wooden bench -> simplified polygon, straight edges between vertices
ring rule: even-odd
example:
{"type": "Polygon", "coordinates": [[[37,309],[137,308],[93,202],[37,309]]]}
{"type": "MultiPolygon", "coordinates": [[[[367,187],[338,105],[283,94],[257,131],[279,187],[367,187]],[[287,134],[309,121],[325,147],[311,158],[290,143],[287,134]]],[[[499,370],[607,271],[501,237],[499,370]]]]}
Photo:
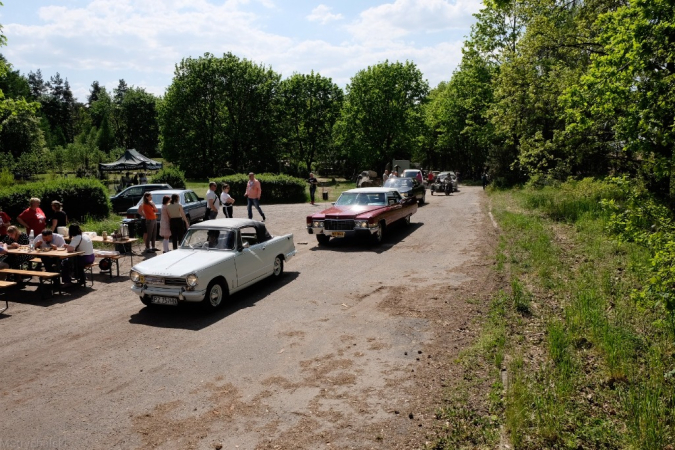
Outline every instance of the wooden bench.
{"type": "MultiPolygon", "coordinates": [[[[103,259],[107,258],[115,263],[117,277],[119,277],[119,259],[126,255],[122,254],[112,255],[103,255],[95,253],[95,259],[103,259]]],[[[109,270],[105,270],[101,269],[99,273],[108,273],[111,279],[113,276],[112,265],[109,270]]]]}
{"type": "MultiPolygon", "coordinates": [[[[11,275],[17,275],[22,278],[25,277],[37,277],[39,280],[39,286],[42,298],[45,298],[43,286],[45,280],[50,281],[51,285],[50,291],[53,295],[54,286],[58,287],[59,295],[61,292],[60,273],[54,272],[37,271],[31,270],[9,269],[0,269],[0,273],[11,275]]],[[[22,281],[18,282],[22,284],[22,281]]]]}
{"type": "MultiPolygon", "coordinates": [[[[0,280],[0,288],[5,288],[13,286],[17,285],[16,284],[15,282],[11,282],[3,280],[0,280]]],[[[4,308],[0,309],[0,313],[2,313],[8,309],[8,301],[5,297],[6,306],[4,308]]]]}

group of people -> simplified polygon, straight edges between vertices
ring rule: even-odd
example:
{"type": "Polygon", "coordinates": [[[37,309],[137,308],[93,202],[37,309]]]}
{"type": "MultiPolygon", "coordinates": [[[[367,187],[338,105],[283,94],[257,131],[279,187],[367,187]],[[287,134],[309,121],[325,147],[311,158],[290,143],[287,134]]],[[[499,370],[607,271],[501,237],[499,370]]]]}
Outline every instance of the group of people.
{"type": "Polygon", "coordinates": [[[190,224],[185,213],[178,194],[164,195],[162,201],[161,212],[153,201],[151,192],[146,192],[139,208],[139,213],[145,222],[144,244],[146,253],[155,253],[157,250],[155,246],[156,240],[158,211],[160,219],[159,235],[163,238],[163,252],[169,252],[169,242],[171,241],[174,250],[177,249],[178,243],[181,242],[190,224]]]}
{"type": "Polygon", "coordinates": [[[147,176],[144,172],[138,174],[134,174],[132,178],[130,171],[125,173],[120,179],[119,191],[127,187],[140,184],[147,184],[148,181],[147,176]]]}

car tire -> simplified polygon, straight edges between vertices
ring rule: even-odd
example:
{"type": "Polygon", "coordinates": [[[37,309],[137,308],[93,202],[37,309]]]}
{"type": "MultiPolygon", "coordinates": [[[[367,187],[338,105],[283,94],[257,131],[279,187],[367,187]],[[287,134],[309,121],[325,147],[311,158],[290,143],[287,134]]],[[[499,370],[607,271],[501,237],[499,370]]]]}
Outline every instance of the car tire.
{"type": "Polygon", "coordinates": [[[152,307],[156,306],[155,304],[151,303],[151,299],[150,296],[145,295],[139,299],[141,300],[141,301],[145,306],[152,307]]]}
{"type": "Polygon", "coordinates": [[[325,245],[329,243],[330,237],[324,234],[317,234],[316,237],[319,245],[325,245]]]}
{"type": "Polygon", "coordinates": [[[432,189],[434,188],[430,189],[430,192],[433,197],[434,193],[434,189],[432,189]]]}
{"type": "Polygon", "coordinates": [[[384,222],[380,222],[378,229],[378,230],[373,236],[372,234],[372,239],[374,244],[377,245],[381,244],[384,238],[385,226],[384,222]]]}
{"type": "Polygon", "coordinates": [[[281,255],[277,255],[274,260],[273,267],[273,271],[272,275],[274,279],[279,279],[283,275],[284,265],[283,257],[281,255]]]}
{"type": "Polygon", "coordinates": [[[410,226],[411,222],[411,218],[412,214],[410,214],[405,217],[405,224],[406,226],[410,226]]]}
{"type": "Polygon", "coordinates": [[[221,280],[212,280],[209,284],[207,288],[205,296],[202,302],[201,302],[204,309],[211,311],[218,309],[223,303],[226,295],[226,290],[221,280]]]}

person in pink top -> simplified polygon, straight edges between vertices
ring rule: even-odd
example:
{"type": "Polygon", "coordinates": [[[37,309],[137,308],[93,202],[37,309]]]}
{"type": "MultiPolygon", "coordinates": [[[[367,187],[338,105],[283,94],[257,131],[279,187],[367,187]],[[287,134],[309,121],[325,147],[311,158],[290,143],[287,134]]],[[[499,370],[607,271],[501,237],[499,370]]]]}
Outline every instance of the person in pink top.
{"type": "Polygon", "coordinates": [[[47,224],[47,219],[45,213],[39,207],[41,200],[37,198],[30,198],[30,206],[17,217],[17,221],[24,227],[26,228],[26,231],[33,230],[35,236],[39,235],[45,228],[47,224]]]}
{"type": "Polygon", "coordinates": [[[261,185],[259,181],[255,178],[255,175],[252,171],[249,175],[249,181],[247,185],[246,191],[244,195],[247,199],[247,204],[248,218],[252,220],[252,206],[254,206],[260,214],[264,223],[266,217],[260,207],[259,202],[261,195],[261,185]]]}

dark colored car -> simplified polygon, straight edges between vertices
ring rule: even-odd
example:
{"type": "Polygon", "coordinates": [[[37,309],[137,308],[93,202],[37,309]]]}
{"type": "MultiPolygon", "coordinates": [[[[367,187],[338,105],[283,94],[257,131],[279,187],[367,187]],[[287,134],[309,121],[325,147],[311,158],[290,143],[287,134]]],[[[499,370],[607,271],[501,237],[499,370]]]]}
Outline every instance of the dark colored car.
{"type": "Polygon", "coordinates": [[[143,196],[144,192],[162,189],[173,189],[169,184],[144,184],[142,185],[137,185],[131,186],[123,190],[114,196],[110,197],[113,212],[118,213],[125,213],[130,208],[136,205],[143,196]]]}
{"type": "Polygon", "coordinates": [[[358,188],[343,192],[333,206],[321,212],[306,217],[307,233],[316,235],[319,245],[324,245],[332,238],[343,238],[353,236],[361,236],[370,237],[377,243],[381,243],[386,228],[395,222],[402,221],[409,225],[412,214],[416,213],[418,205],[414,198],[402,197],[397,190],[390,188],[358,188]]]}
{"type": "Polygon", "coordinates": [[[400,193],[402,197],[414,197],[421,206],[425,203],[426,189],[424,185],[418,182],[416,178],[393,177],[395,178],[390,178],[384,183],[383,187],[388,188],[394,188],[400,193]]]}

